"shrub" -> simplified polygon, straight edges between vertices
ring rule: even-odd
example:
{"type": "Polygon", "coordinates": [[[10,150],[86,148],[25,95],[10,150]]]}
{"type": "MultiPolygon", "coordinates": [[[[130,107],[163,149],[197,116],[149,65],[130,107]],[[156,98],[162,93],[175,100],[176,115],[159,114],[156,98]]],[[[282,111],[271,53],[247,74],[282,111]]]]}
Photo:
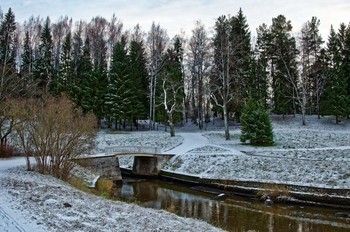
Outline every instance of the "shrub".
{"type": "Polygon", "coordinates": [[[248,140],[252,145],[259,145],[268,146],[274,144],[273,137],[273,131],[271,121],[268,113],[265,109],[261,103],[255,101],[251,98],[249,98],[244,107],[242,113],[240,120],[242,125],[240,141],[244,143],[248,140]]]}
{"type": "Polygon", "coordinates": [[[15,128],[18,140],[25,154],[33,154],[36,162],[39,173],[47,173],[52,175],[61,179],[67,179],[69,176],[74,164],[70,161],[86,151],[93,142],[94,137],[96,133],[96,127],[97,119],[91,114],[85,114],[70,101],[67,96],[64,95],[57,98],[49,96],[41,99],[35,99],[29,100],[24,104],[22,104],[22,119],[23,123],[17,125],[15,128]]]}
{"type": "Polygon", "coordinates": [[[18,156],[20,155],[19,151],[12,146],[10,145],[4,145],[6,144],[2,145],[0,143],[0,158],[7,158],[11,157],[18,156]]]}

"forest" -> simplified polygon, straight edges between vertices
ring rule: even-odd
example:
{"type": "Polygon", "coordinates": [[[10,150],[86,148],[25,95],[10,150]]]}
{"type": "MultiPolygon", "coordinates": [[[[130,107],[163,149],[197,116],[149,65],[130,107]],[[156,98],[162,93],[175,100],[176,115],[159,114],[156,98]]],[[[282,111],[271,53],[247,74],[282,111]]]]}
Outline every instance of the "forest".
{"type": "Polygon", "coordinates": [[[304,24],[299,32],[293,31],[292,22],[282,15],[272,18],[271,25],[261,24],[256,30],[256,36],[254,40],[242,8],[233,16],[217,16],[211,33],[201,21],[196,21],[190,36],[179,35],[169,38],[167,30],[156,23],[151,24],[149,31],[143,31],[138,24],[131,30],[124,30],[122,22],[114,15],[109,20],[100,16],[92,18],[90,22],[81,21],[73,22],[69,17],[61,17],[57,22],[52,22],[49,17],[45,19],[33,16],[24,22],[16,22],[15,13],[10,8],[5,12],[0,11],[0,115],[1,143],[6,137],[8,103],[13,99],[23,99],[38,98],[47,95],[58,97],[65,93],[84,113],[93,113],[100,124],[103,119],[111,129],[138,129],[138,120],[146,120],[150,129],[155,129],[155,122],[165,123],[173,136],[175,123],[192,121],[202,130],[214,115],[224,118],[226,135],[229,136],[228,126],[230,121],[239,119],[244,105],[249,97],[263,104],[269,112],[280,115],[295,114],[302,114],[302,124],[305,124],[305,115],[314,115],[318,117],[325,115],[333,115],[337,124],[344,117],[350,117],[350,24],[341,23],[337,31],[331,26],[328,38],[324,40],[319,31],[321,21],[314,16],[304,24]]]}

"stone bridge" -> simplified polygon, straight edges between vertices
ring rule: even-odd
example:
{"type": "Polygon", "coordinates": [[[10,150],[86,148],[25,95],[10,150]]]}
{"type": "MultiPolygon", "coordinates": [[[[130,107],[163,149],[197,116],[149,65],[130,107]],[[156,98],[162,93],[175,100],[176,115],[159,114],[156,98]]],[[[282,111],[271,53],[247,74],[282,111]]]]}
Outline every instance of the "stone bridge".
{"type": "Polygon", "coordinates": [[[167,161],[175,155],[169,154],[161,154],[161,150],[157,147],[133,146],[121,146],[119,147],[106,147],[104,153],[94,155],[90,155],[82,156],[74,160],[78,163],[78,164],[89,169],[93,171],[102,177],[111,179],[117,181],[122,179],[121,174],[119,162],[119,157],[133,156],[134,158],[132,173],[136,175],[145,176],[157,176],[167,161]]]}

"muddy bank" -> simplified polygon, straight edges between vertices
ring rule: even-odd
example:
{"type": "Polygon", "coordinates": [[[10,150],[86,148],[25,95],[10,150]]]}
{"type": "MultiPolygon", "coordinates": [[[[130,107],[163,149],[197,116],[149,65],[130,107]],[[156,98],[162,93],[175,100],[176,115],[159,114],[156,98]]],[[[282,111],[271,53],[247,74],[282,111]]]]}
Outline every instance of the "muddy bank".
{"type": "Polygon", "coordinates": [[[197,186],[196,189],[202,189],[202,191],[208,191],[220,193],[224,193],[230,195],[240,195],[264,200],[269,197],[279,202],[288,202],[319,206],[324,206],[345,209],[350,209],[350,189],[334,188],[320,188],[277,183],[269,183],[253,181],[242,181],[232,180],[212,179],[202,178],[195,176],[186,175],[167,171],[161,171],[160,176],[162,178],[173,181],[177,181],[197,186]]]}
{"type": "MultiPolygon", "coordinates": [[[[158,178],[170,181],[187,184],[196,189],[205,192],[220,194],[225,194],[226,196],[237,195],[262,200],[271,199],[276,203],[282,202],[287,203],[300,204],[316,206],[329,207],[347,210],[350,210],[350,189],[334,188],[319,188],[315,187],[286,184],[276,183],[270,183],[254,181],[225,180],[219,179],[211,179],[171,172],[162,170],[160,173],[158,178]]],[[[136,176],[132,174],[131,170],[122,168],[122,173],[125,175],[130,175],[136,177],[140,177],[144,178],[144,176],[136,176]]]]}

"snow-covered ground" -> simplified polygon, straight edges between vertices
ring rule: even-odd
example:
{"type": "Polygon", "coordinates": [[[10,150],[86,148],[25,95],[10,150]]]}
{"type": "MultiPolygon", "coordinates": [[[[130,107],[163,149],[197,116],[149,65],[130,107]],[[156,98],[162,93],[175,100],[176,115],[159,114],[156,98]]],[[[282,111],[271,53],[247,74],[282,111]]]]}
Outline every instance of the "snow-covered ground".
{"type": "Polygon", "coordinates": [[[245,180],[260,181],[272,183],[284,183],[319,187],[342,188],[350,189],[350,122],[346,119],[339,125],[335,125],[330,117],[323,118],[319,120],[313,116],[307,117],[307,125],[302,127],[300,117],[293,118],[289,116],[283,121],[281,116],[273,118],[273,123],[276,145],[272,147],[257,147],[241,144],[239,140],[240,134],[240,129],[236,127],[231,128],[232,139],[229,141],[224,140],[224,134],[222,131],[212,130],[201,134],[209,140],[200,146],[175,157],[171,161],[165,168],[166,170],[209,178],[237,180],[245,180]]]}
{"type": "Polygon", "coordinates": [[[94,231],[193,231],[221,231],[204,222],[192,219],[180,217],[162,210],[155,210],[138,206],[133,204],[129,204],[108,200],[82,192],[53,177],[32,172],[25,171],[24,162],[24,158],[6,160],[0,159],[0,232],[33,232],[56,231],[62,232],[69,231],[79,231],[83,232],[94,231]]]}
{"type": "MultiPolygon", "coordinates": [[[[208,125],[208,130],[200,131],[194,127],[177,129],[177,137],[171,138],[167,132],[145,132],[111,133],[102,130],[97,136],[95,150],[91,153],[102,153],[106,147],[123,146],[155,146],[160,148],[163,153],[177,154],[164,169],[177,172],[209,178],[240,180],[249,180],[325,187],[350,189],[350,120],[345,120],[339,125],[335,125],[332,118],[328,117],[318,120],[313,116],[307,118],[307,126],[301,126],[301,119],[288,116],[284,121],[279,117],[274,117],[273,122],[276,146],[270,147],[255,147],[241,144],[239,140],[240,130],[236,125],[231,128],[232,140],[228,141],[224,140],[223,129],[215,125],[208,125]]],[[[216,231],[217,229],[203,222],[179,217],[164,211],[145,209],[135,205],[111,201],[79,191],[56,179],[49,176],[44,176],[34,172],[26,172],[24,166],[25,162],[22,157],[8,160],[0,159],[0,231],[111,231],[111,229],[118,231],[216,231]]],[[[121,160],[122,166],[131,166],[132,158],[121,160]]]]}
{"type": "MultiPolygon", "coordinates": [[[[106,146],[159,146],[164,153],[177,154],[164,169],[170,171],[193,175],[208,178],[238,180],[245,180],[260,181],[272,183],[282,183],[331,188],[350,188],[350,120],[343,120],[339,126],[334,123],[334,117],[324,117],[318,120],[316,116],[307,116],[307,126],[301,125],[301,117],[286,116],[284,120],[279,116],[272,116],[276,146],[268,147],[257,147],[241,144],[239,138],[241,133],[239,126],[231,126],[231,141],[224,140],[224,133],[220,121],[207,125],[208,129],[202,132],[192,125],[188,125],[184,128],[177,129],[176,137],[172,138],[166,132],[137,132],[118,134],[99,133],[96,143],[96,152],[102,152],[106,146]]],[[[133,157],[119,159],[122,167],[132,167],[133,157]]]]}

